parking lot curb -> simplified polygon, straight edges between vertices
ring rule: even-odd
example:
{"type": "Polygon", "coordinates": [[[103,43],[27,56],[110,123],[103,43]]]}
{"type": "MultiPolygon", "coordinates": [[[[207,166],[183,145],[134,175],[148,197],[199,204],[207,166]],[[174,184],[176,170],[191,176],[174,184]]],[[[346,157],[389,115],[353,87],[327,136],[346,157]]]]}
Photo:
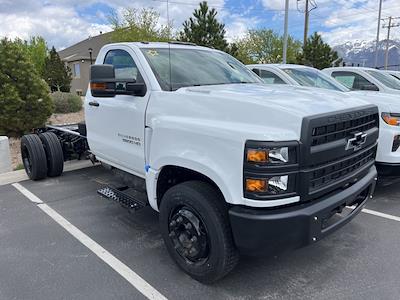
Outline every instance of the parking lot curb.
{"type": "MultiPolygon", "coordinates": [[[[9,172],[1,174],[0,175],[0,186],[19,182],[29,179],[25,172],[25,170],[18,170],[16,171],[9,172]]],[[[66,162],[64,168],[64,172],[72,171],[90,167],[94,166],[91,162],[90,160],[83,160],[79,161],[72,161],[66,162]]]]}

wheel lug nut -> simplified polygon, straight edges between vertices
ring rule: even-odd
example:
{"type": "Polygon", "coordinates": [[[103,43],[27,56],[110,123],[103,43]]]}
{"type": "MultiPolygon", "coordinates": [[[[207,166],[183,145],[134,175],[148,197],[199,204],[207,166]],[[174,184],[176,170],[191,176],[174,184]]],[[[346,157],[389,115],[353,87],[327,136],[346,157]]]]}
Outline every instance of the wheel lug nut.
{"type": "Polygon", "coordinates": [[[194,235],[191,239],[191,243],[192,241],[193,243],[197,241],[197,237],[195,236],[194,235]]]}
{"type": "Polygon", "coordinates": [[[188,230],[192,229],[192,225],[189,223],[185,225],[185,228],[188,230]]]}
{"type": "Polygon", "coordinates": [[[182,217],[178,217],[176,221],[177,223],[181,223],[183,220],[183,218],[182,217]]]}
{"type": "Polygon", "coordinates": [[[176,221],[174,220],[170,222],[170,227],[172,227],[176,226],[176,221]]]}

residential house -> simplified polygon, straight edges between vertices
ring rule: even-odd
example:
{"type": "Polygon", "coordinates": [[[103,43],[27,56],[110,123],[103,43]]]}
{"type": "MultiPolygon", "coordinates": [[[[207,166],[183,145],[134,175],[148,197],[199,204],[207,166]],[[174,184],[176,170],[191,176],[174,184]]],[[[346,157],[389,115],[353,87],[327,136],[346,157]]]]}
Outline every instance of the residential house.
{"type": "Polygon", "coordinates": [[[80,95],[85,95],[88,85],[89,81],[90,65],[95,62],[97,56],[102,46],[111,42],[111,32],[106,33],[91,37],[75,44],[58,52],[61,59],[67,65],[70,67],[72,73],[71,92],[80,95]]]}

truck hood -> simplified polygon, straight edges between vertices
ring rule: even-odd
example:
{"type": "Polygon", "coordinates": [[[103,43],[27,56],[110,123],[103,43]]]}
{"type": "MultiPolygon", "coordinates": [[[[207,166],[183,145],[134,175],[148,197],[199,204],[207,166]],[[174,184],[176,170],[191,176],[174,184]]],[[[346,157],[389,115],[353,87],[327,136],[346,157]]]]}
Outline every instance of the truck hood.
{"type": "Polygon", "coordinates": [[[219,85],[184,88],[179,91],[183,93],[200,93],[211,97],[228,99],[232,101],[246,102],[250,106],[253,104],[269,108],[273,107],[287,113],[303,117],[354,108],[370,104],[350,94],[322,89],[310,88],[297,86],[279,85],[253,84],[230,84],[228,85],[219,85]]]}
{"type": "Polygon", "coordinates": [[[348,93],[354,95],[358,98],[363,100],[369,103],[374,104],[378,106],[380,112],[399,113],[400,113],[400,99],[397,95],[378,92],[370,91],[352,91],[348,93]]]}
{"type": "Polygon", "coordinates": [[[193,122],[197,122],[201,128],[208,126],[212,127],[219,132],[230,131],[230,137],[241,136],[245,139],[268,140],[296,140],[300,139],[303,118],[310,116],[347,110],[364,108],[370,104],[350,94],[320,89],[283,85],[249,84],[229,84],[225,85],[219,85],[181,88],[172,94],[163,93],[161,97],[171,97],[171,101],[176,101],[167,112],[163,111],[165,118],[179,118],[183,116],[193,122]],[[172,109],[179,106],[179,110],[172,109]]]}

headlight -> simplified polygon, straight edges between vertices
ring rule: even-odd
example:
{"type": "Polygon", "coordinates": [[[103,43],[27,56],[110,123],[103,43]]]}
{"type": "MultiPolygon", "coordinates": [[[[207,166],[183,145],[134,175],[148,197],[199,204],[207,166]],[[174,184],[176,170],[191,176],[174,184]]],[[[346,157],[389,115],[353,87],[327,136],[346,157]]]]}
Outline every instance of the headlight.
{"type": "Polygon", "coordinates": [[[287,175],[283,175],[285,176],[276,176],[266,179],[260,179],[246,178],[246,191],[249,192],[263,193],[267,193],[271,195],[275,195],[287,192],[288,188],[288,182],[289,176],[287,175]]]}
{"type": "Polygon", "coordinates": [[[296,146],[288,146],[282,147],[269,145],[265,144],[265,146],[261,144],[257,145],[253,142],[254,143],[248,143],[246,147],[246,151],[245,158],[247,163],[255,165],[276,165],[291,164],[296,163],[297,159],[296,154],[296,146]]]}
{"type": "Polygon", "coordinates": [[[385,122],[386,123],[393,126],[400,126],[400,114],[396,113],[382,113],[381,116],[382,118],[385,122]]]}
{"type": "Polygon", "coordinates": [[[247,141],[245,146],[244,165],[244,197],[259,200],[271,200],[284,197],[288,197],[296,195],[296,184],[297,176],[299,143],[295,141],[283,142],[271,142],[247,141]]]}

